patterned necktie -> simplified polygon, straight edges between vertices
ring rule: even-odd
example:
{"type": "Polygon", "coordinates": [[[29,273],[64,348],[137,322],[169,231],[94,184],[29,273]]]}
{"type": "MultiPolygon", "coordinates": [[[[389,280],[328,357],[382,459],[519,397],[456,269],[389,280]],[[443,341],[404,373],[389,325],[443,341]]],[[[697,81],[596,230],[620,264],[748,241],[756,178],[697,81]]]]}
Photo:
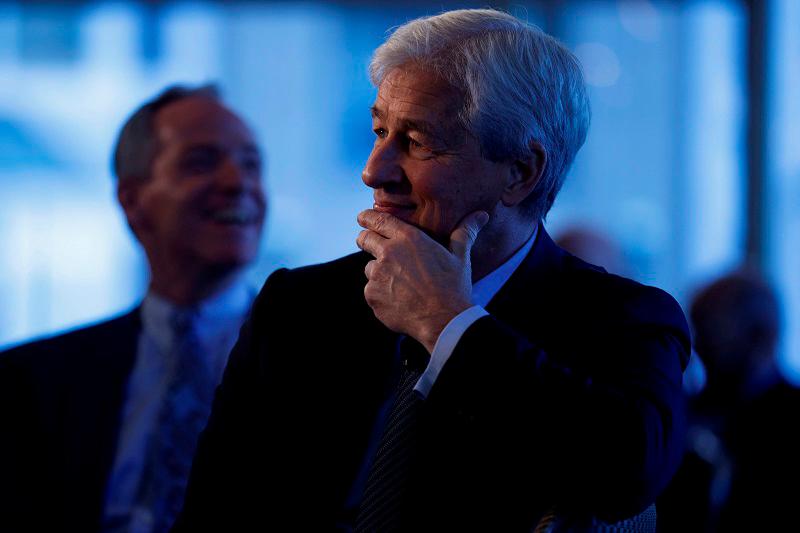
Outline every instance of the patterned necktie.
{"type": "Polygon", "coordinates": [[[429,357],[426,350],[412,338],[402,335],[398,341],[400,355],[403,365],[394,402],[389,415],[366,482],[354,529],[356,533],[397,531],[401,526],[401,520],[407,493],[410,469],[415,455],[419,412],[424,400],[414,388],[426,365],[429,357]]]}
{"type": "Polygon", "coordinates": [[[173,376],[168,388],[155,431],[151,438],[140,490],[140,502],[152,512],[153,522],[151,533],[167,532],[180,511],[197,439],[208,418],[213,394],[214,384],[204,360],[196,329],[196,317],[193,312],[179,311],[172,318],[173,342],[171,354],[174,365],[173,376]]]}

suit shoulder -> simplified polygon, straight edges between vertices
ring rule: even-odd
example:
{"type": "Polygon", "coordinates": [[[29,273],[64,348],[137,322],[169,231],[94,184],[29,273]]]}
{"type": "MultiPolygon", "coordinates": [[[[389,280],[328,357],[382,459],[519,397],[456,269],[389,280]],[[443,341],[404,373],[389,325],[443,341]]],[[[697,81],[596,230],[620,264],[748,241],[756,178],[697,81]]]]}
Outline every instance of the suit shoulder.
{"type": "Polygon", "coordinates": [[[92,352],[100,346],[122,342],[121,338],[139,328],[138,308],[124,314],[92,324],[82,326],[60,333],[35,339],[12,347],[0,353],[0,369],[17,368],[43,368],[56,369],[66,363],[72,366],[77,362],[77,358],[92,352]]]}
{"type": "Polygon", "coordinates": [[[358,252],[328,262],[289,269],[283,268],[274,272],[269,276],[261,290],[257,302],[265,301],[284,300],[284,296],[296,301],[304,295],[308,294],[319,295],[339,292],[346,293],[359,285],[362,287],[367,282],[363,270],[370,257],[365,252],[358,252]]]}
{"type": "Polygon", "coordinates": [[[604,269],[587,263],[570,255],[565,261],[568,283],[587,303],[595,311],[619,318],[626,322],[667,324],[681,331],[688,331],[684,314],[678,302],[667,292],[659,288],[643,284],[628,278],[606,272],[604,269]]]}
{"type": "Polygon", "coordinates": [[[366,263],[372,258],[364,252],[357,252],[328,262],[296,268],[288,271],[291,276],[303,281],[309,281],[317,279],[332,280],[339,280],[363,276],[363,269],[366,263]]]}

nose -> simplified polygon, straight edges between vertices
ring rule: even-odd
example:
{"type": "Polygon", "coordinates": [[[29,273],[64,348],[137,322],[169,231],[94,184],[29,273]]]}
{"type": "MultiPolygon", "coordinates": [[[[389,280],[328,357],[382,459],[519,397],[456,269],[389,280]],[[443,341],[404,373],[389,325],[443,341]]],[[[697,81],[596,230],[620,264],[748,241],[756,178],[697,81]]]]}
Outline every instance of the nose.
{"type": "Polygon", "coordinates": [[[374,189],[378,189],[385,188],[394,184],[402,183],[404,174],[399,159],[401,155],[395,144],[388,139],[380,139],[374,146],[362,172],[362,180],[368,186],[374,189]]]}
{"type": "Polygon", "coordinates": [[[248,175],[247,171],[239,164],[235,157],[226,157],[219,167],[217,172],[216,181],[217,185],[224,190],[230,192],[240,192],[245,188],[248,175]]]}

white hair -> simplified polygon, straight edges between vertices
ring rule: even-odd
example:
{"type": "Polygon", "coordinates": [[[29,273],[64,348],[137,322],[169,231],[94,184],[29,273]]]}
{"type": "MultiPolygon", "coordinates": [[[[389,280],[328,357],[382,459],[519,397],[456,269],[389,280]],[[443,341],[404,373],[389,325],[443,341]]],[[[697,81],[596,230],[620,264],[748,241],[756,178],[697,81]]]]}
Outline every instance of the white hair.
{"type": "Polygon", "coordinates": [[[551,207],[577,152],[585,141],[590,119],[590,107],[578,60],[567,48],[537,27],[503,12],[491,9],[464,9],[416,19],[397,28],[375,52],[369,66],[370,79],[377,88],[392,70],[410,64],[432,71],[465,95],[465,101],[459,119],[465,129],[478,139],[484,156],[493,161],[521,159],[531,156],[531,142],[540,142],[547,154],[547,163],[542,178],[524,204],[537,219],[543,219],[551,207]]]}

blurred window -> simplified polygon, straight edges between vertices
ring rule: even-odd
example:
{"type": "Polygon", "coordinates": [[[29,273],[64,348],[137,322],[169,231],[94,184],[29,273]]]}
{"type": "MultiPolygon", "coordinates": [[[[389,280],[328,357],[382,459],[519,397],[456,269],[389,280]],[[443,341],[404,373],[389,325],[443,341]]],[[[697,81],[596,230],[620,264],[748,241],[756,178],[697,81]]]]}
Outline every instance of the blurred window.
{"type": "Polygon", "coordinates": [[[767,264],[781,297],[784,308],[782,359],[788,377],[800,384],[800,119],[800,3],[793,0],[774,0],[768,13],[767,25],[769,29],[767,66],[768,72],[766,136],[769,151],[766,155],[767,165],[766,201],[764,205],[767,210],[767,264]]]}
{"type": "MultiPolygon", "coordinates": [[[[323,261],[355,251],[356,213],[371,205],[371,192],[359,179],[373,142],[368,109],[375,95],[365,72],[372,52],[386,37],[387,30],[412,18],[441,11],[442,7],[416,2],[184,2],[18,3],[0,4],[0,192],[4,205],[0,215],[0,346],[108,316],[134,306],[147,287],[146,263],[116,204],[108,162],[118,128],[135,107],[170,83],[219,81],[226,100],[250,122],[264,146],[270,207],[263,251],[252,275],[258,285],[274,268],[323,261]]],[[[546,224],[553,235],[569,227],[586,225],[616,243],[633,278],[665,288],[684,302],[693,288],[743,259],[746,95],[744,91],[746,15],[741,2],[714,0],[683,2],[636,0],[590,2],[576,1],[503,3],[512,13],[537,24],[562,39],[582,60],[593,106],[593,123],[586,143],[546,224]]],[[[776,88],[772,111],[775,122],[770,185],[773,193],[771,267],[787,295],[795,332],[799,331],[798,247],[779,228],[800,228],[797,148],[797,99],[789,87],[798,87],[797,6],[790,0],[775,0],[774,75],[776,88]]],[[[798,355],[798,332],[787,341],[798,355]]],[[[458,7],[483,7],[484,2],[463,2],[458,7]]]]}

